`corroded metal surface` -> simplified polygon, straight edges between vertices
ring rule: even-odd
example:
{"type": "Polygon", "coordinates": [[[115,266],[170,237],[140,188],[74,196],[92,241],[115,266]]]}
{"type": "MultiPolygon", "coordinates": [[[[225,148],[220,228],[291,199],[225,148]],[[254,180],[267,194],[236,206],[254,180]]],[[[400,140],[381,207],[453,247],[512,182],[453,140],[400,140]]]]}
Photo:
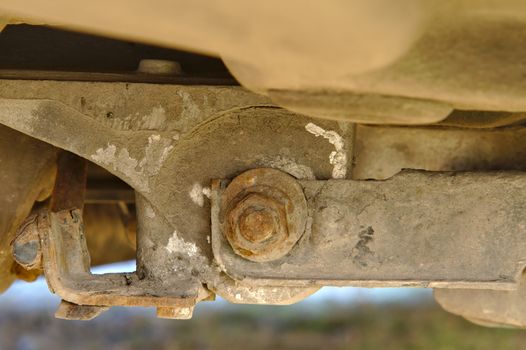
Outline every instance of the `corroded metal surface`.
{"type": "Polygon", "coordinates": [[[225,190],[222,197],[224,212],[220,213],[223,226],[223,231],[233,250],[239,255],[251,261],[262,262],[276,260],[287,254],[300,238],[304,231],[307,217],[306,202],[302,190],[293,177],[278,170],[266,168],[250,170],[236,177],[225,190]]]}
{"type": "Polygon", "coordinates": [[[209,289],[235,302],[285,304],[297,301],[314,292],[317,288],[257,288],[233,281],[214,266],[210,243],[209,183],[214,178],[233,177],[245,170],[256,167],[271,167],[280,169],[298,178],[312,179],[341,178],[349,174],[350,163],[347,156],[352,145],[352,126],[302,117],[268,105],[268,101],[237,87],[210,87],[138,85],[95,83],[80,83],[20,81],[3,81],[0,85],[0,97],[23,96],[27,100],[5,99],[0,102],[0,118],[2,123],[70,151],[92,161],[128,182],[138,193],[137,209],[139,221],[137,260],[139,276],[163,281],[164,288],[179,283],[181,274],[206,285],[209,289]],[[71,130],[82,130],[83,137],[72,135],[71,130]],[[196,166],[196,160],[215,159],[196,166]]]}
{"type": "Polygon", "coordinates": [[[110,308],[105,306],[80,305],[72,303],[62,300],[55,314],[55,318],[70,320],[81,320],[85,321],[90,320],[96,317],[110,308]]]}
{"type": "MultiPolygon", "coordinates": [[[[70,254],[63,267],[48,267],[47,277],[60,295],[72,302],[93,305],[156,305],[161,317],[188,317],[195,301],[203,299],[212,291],[232,302],[243,303],[286,304],[298,301],[312,293],[321,285],[420,286],[511,289],[515,287],[523,262],[524,243],[519,239],[523,231],[522,173],[483,173],[459,174],[403,173],[385,181],[347,181],[352,176],[357,179],[388,178],[409,167],[436,170],[464,170],[521,169],[524,130],[520,127],[480,130],[429,127],[420,129],[358,126],[356,134],[357,148],[353,153],[354,125],[309,119],[268,105],[267,100],[235,87],[158,86],[126,84],[5,81],[0,84],[0,122],[89,159],[126,181],[137,191],[138,228],[137,273],[110,275],[95,279],[89,273],[89,263],[70,254]],[[214,219],[220,216],[218,205],[209,206],[209,196],[218,204],[218,192],[208,187],[212,179],[232,179],[247,169],[265,167],[279,169],[295,177],[307,197],[307,227],[288,255],[269,262],[253,262],[236,255],[217,227],[210,227],[210,208],[214,219]],[[61,285],[58,278],[72,268],[80,277],[61,285]],[[214,246],[215,260],[211,244],[219,242],[220,253],[214,246]],[[415,140],[413,129],[422,136],[415,140]],[[422,146],[422,137],[431,147],[422,146]],[[344,181],[321,181],[332,178],[344,181]]],[[[276,232],[275,217],[259,197],[250,197],[245,204],[265,210],[234,210],[229,217],[243,239],[260,245],[276,232]]],[[[49,239],[42,243],[48,257],[63,254],[67,257],[72,251],[51,251],[51,244],[71,235],[66,245],[78,252],[85,251],[78,212],[69,210],[76,202],[42,220],[49,239]]]]}
{"type": "Polygon", "coordinates": [[[87,164],[86,160],[68,152],[60,152],[57,161],[57,174],[51,198],[50,209],[51,212],[58,212],[78,209],[82,210],[84,206],[85,190],[87,178],[87,164]]]}
{"type": "Polygon", "coordinates": [[[230,178],[250,168],[269,167],[280,169],[298,178],[312,179],[345,178],[349,173],[353,127],[349,125],[326,121],[319,121],[293,114],[269,105],[267,100],[237,87],[162,86],[145,84],[40,82],[30,81],[1,81],[0,96],[4,98],[18,96],[26,99],[3,99],[0,103],[0,117],[1,123],[68,150],[96,163],[122,179],[132,186],[144,200],[138,200],[139,231],[138,246],[145,247],[137,251],[138,273],[167,282],[175,278],[174,271],[190,274],[218,294],[237,302],[249,302],[282,304],[297,301],[299,296],[308,295],[316,289],[286,288],[254,289],[250,286],[232,282],[214,266],[210,242],[209,184],[213,178],[230,178]],[[84,137],[73,136],[70,130],[82,130],[84,137]],[[196,167],[197,160],[215,160],[202,162],[196,167]],[[150,231],[149,226],[158,228],[150,231]]]}
{"type": "MultiPolygon", "coordinates": [[[[526,256],[526,220],[523,215],[525,208],[526,175],[520,172],[500,173],[438,173],[407,171],[384,181],[299,181],[306,195],[311,223],[303,237],[289,254],[282,259],[266,263],[254,263],[237,256],[221,236],[214,236],[214,252],[224,271],[234,278],[260,285],[329,285],[454,287],[502,289],[514,289],[519,280],[526,256]]],[[[213,217],[213,224],[221,227],[217,217],[213,217]]]]}
{"type": "Polygon", "coordinates": [[[198,280],[189,275],[173,284],[170,288],[164,290],[157,281],[148,279],[145,275],[139,276],[135,273],[121,274],[94,275],[90,273],[90,259],[83,231],[82,214],[83,198],[86,176],[86,164],[85,160],[70,153],[62,153],[59,158],[56,181],[49,210],[41,211],[35,220],[42,245],[42,255],[43,269],[50,288],[68,303],[62,304],[58,312],[59,317],[74,318],[93,317],[105,307],[114,305],[172,307],[191,307],[209,294],[201,286],[198,280]],[[75,307],[70,304],[93,306],[96,308],[75,307]]]}

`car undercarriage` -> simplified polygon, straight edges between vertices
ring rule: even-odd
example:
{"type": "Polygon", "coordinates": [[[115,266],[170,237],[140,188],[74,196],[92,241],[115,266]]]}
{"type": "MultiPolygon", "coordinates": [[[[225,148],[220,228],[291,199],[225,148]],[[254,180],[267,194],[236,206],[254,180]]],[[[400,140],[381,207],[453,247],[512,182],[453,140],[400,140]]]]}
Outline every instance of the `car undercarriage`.
{"type": "Polygon", "coordinates": [[[286,2],[277,13],[278,3],[250,4],[234,0],[220,6],[202,0],[192,4],[157,1],[148,6],[141,0],[85,3],[82,11],[75,11],[63,0],[49,2],[0,0],[0,72],[0,288],[6,290],[16,278],[32,281],[43,273],[51,291],[62,298],[56,317],[89,320],[113,306],[156,306],[158,317],[190,319],[194,306],[217,295],[233,303],[283,305],[298,302],[325,286],[404,287],[433,287],[435,299],[446,310],[481,325],[526,327],[524,268],[526,264],[526,200],[526,127],[525,70],[522,40],[526,37],[526,6],[514,1],[400,1],[395,5],[387,0],[338,2],[325,4],[286,2]],[[136,258],[136,272],[93,275],[90,266],[136,258]],[[258,12],[258,19],[245,15],[258,12]]]}

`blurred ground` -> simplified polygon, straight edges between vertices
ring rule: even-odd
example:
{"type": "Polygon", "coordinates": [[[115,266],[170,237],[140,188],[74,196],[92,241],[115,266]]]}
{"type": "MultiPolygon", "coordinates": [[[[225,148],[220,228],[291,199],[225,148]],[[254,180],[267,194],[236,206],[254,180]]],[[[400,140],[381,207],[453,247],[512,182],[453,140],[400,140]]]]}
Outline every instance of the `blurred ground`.
{"type": "Polygon", "coordinates": [[[526,349],[526,333],[514,330],[490,329],[472,325],[460,318],[446,314],[433,305],[406,306],[394,305],[387,306],[363,305],[356,307],[343,307],[336,305],[329,305],[315,312],[304,312],[286,307],[249,307],[215,310],[199,313],[190,321],[158,320],[150,314],[132,312],[122,309],[114,310],[91,322],[55,320],[51,313],[43,311],[27,312],[8,311],[0,314],[0,348],[27,350],[34,349],[227,349],[231,350],[246,349],[405,349],[526,349]]]}
{"type": "Polygon", "coordinates": [[[446,313],[435,304],[428,289],[386,289],[330,288],[296,305],[275,307],[269,306],[232,305],[222,300],[198,305],[193,320],[185,321],[156,319],[152,309],[136,309],[114,308],[91,322],[54,320],[53,313],[59,301],[47,292],[44,281],[40,280],[35,284],[18,283],[0,299],[0,349],[30,350],[37,349],[224,349],[232,350],[244,349],[390,349],[526,349],[526,331],[483,328],[469,323],[461,318],[446,313]]]}

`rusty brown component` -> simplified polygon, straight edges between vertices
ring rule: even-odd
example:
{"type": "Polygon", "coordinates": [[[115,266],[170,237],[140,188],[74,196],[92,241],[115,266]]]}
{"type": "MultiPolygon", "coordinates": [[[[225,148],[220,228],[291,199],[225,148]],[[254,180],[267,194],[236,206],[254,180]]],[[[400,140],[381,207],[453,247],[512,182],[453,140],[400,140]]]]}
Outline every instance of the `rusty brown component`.
{"type": "Polygon", "coordinates": [[[92,275],[90,271],[90,258],[87,247],[83,227],[82,212],[86,174],[86,161],[78,156],[65,152],[59,156],[57,178],[52,196],[50,210],[39,210],[36,222],[36,231],[40,239],[42,254],[42,266],[50,289],[62,298],[63,302],[57,311],[56,317],[70,319],[90,319],[98,315],[109,307],[114,305],[131,306],[152,306],[162,308],[192,308],[197,301],[207,297],[208,293],[197,280],[182,275],[176,286],[165,289],[160,288],[157,280],[153,281],[139,276],[135,273],[92,275]]]}
{"type": "Polygon", "coordinates": [[[225,210],[223,214],[224,233],[233,250],[239,255],[249,260],[257,262],[272,261],[283,257],[290,251],[301,237],[305,229],[306,215],[306,202],[302,189],[293,177],[276,169],[262,168],[250,170],[236,177],[228,186],[222,198],[225,210]]]}
{"type": "Polygon", "coordinates": [[[103,306],[79,305],[62,300],[55,314],[55,318],[70,320],[90,320],[96,317],[110,308],[106,306],[103,306]]]}
{"type": "MultiPolygon", "coordinates": [[[[277,224],[280,224],[275,219],[272,211],[265,207],[260,208],[252,207],[240,213],[242,215],[238,218],[238,227],[242,236],[251,242],[255,243],[259,243],[269,238],[278,229],[277,224]]],[[[264,201],[272,203],[274,201],[265,198],[264,201]]],[[[243,201],[246,205],[247,200],[243,201]]],[[[255,197],[252,194],[250,198],[255,197]]],[[[232,216],[231,212],[230,216],[232,216]]]]}
{"type": "Polygon", "coordinates": [[[84,199],[87,176],[87,164],[86,160],[71,153],[67,152],[63,152],[58,156],[57,165],[57,174],[50,207],[51,212],[59,212],[63,210],[82,209],[84,205],[84,199]]]}

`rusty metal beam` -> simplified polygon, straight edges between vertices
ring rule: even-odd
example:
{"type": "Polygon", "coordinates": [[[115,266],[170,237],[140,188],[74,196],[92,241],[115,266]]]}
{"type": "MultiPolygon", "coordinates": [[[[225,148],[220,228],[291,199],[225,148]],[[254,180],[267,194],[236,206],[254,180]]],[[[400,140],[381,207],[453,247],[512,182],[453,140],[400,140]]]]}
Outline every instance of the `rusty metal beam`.
{"type": "MultiPolygon", "coordinates": [[[[355,181],[349,180],[299,181],[307,199],[308,225],[302,237],[286,257],[268,262],[252,262],[235,253],[224,237],[223,226],[226,219],[222,209],[229,205],[228,191],[216,186],[213,190],[213,246],[215,258],[224,271],[233,278],[258,285],[315,286],[320,285],[391,286],[406,286],[464,288],[514,289],[520,279],[526,256],[526,219],[523,214],[526,209],[526,174],[521,172],[441,173],[406,171],[386,181],[355,181]]],[[[250,172],[256,180],[263,170],[250,172]]]]}
{"type": "Polygon", "coordinates": [[[50,208],[50,212],[58,212],[68,210],[83,209],[86,186],[87,174],[87,164],[86,160],[68,152],[61,152],[58,157],[57,164],[57,174],[51,199],[50,208]]]}

